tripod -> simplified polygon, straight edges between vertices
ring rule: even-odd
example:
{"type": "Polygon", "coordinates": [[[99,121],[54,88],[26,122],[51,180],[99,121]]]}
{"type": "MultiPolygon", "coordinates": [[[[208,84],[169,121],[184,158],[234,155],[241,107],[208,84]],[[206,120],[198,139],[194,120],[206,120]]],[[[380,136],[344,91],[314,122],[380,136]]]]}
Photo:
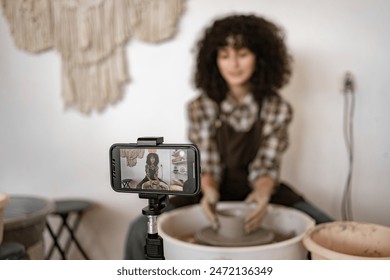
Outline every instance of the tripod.
{"type": "Polygon", "coordinates": [[[147,230],[146,243],[144,247],[144,252],[147,260],[165,260],[164,254],[163,241],[162,237],[158,235],[157,224],[157,216],[161,214],[164,210],[167,205],[168,201],[168,196],[160,194],[150,194],[140,193],[138,198],[148,199],[148,205],[142,209],[142,214],[148,217],[147,230]]]}

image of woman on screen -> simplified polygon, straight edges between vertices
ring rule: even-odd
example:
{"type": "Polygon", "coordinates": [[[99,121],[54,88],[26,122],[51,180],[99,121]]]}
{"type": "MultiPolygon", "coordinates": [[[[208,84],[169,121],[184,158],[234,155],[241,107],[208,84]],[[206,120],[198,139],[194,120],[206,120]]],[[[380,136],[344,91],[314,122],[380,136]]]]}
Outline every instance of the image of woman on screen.
{"type": "Polygon", "coordinates": [[[147,156],[145,168],[145,172],[146,174],[143,180],[138,183],[137,186],[138,189],[166,189],[168,188],[168,184],[157,176],[159,176],[159,166],[158,168],[159,161],[159,157],[157,153],[149,153],[147,156]]]}

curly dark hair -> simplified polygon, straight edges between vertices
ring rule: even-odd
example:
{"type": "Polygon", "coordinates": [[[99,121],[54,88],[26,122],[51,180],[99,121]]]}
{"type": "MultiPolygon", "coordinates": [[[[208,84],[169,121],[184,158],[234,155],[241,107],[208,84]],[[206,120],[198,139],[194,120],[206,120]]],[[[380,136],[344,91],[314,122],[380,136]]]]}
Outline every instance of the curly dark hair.
{"type": "Polygon", "coordinates": [[[232,15],[230,16],[216,20],[212,25],[205,30],[204,37],[200,39],[197,45],[198,54],[197,52],[195,75],[194,81],[195,87],[201,90],[205,93],[218,104],[224,100],[228,91],[228,86],[218,70],[217,61],[217,54],[219,49],[228,46],[228,38],[234,38],[234,47],[238,49],[243,47],[247,48],[256,55],[256,61],[255,70],[250,80],[251,89],[255,98],[260,104],[265,96],[274,95],[278,95],[277,91],[287,83],[291,75],[291,57],[288,53],[287,48],[284,42],[284,33],[282,29],[273,23],[261,17],[253,15],[232,15]]]}
{"type": "Polygon", "coordinates": [[[147,165],[152,165],[151,160],[152,157],[156,158],[155,159],[154,165],[157,166],[159,162],[159,158],[158,154],[154,153],[149,153],[147,156],[147,157],[146,161],[147,165]]]}

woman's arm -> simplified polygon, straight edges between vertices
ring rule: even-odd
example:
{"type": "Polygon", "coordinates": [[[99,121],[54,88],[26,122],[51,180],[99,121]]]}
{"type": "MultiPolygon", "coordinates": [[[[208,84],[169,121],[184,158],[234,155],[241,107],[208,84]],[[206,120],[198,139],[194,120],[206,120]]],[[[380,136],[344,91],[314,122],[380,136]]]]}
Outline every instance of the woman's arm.
{"type": "Polygon", "coordinates": [[[189,124],[188,139],[199,148],[201,155],[201,166],[202,170],[201,185],[203,196],[200,204],[210,223],[215,230],[218,226],[218,221],[215,212],[217,204],[219,200],[219,185],[221,173],[220,159],[216,144],[215,133],[216,108],[214,103],[206,97],[200,96],[189,104],[188,108],[189,124]]]}
{"type": "Polygon", "coordinates": [[[263,133],[259,150],[254,160],[249,167],[249,177],[253,190],[244,201],[249,202],[255,202],[256,206],[253,212],[250,213],[246,219],[245,230],[251,232],[258,228],[267,211],[267,207],[275,185],[277,185],[279,179],[280,163],[281,157],[288,145],[288,137],[287,130],[292,117],[292,110],[289,104],[283,101],[281,98],[276,97],[269,101],[264,103],[262,109],[263,133]]]}
{"type": "MultiPolygon", "coordinates": [[[[217,185],[220,181],[221,171],[220,159],[215,138],[215,122],[217,115],[216,104],[208,98],[204,96],[200,96],[189,104],[188,109],[188,117],[189,121],[188,130],[188,139],[199,148],[201,156],[201,164],[202,174],[206,174],[210,178],[211,176],[217,185]]],[[[210,180],[208,179],[202,181],[202,185],[209,184],[210,180]]]]}
{"type": "Polygon", "coordinates": [[[249,167],[249,180],[253,187],[260,188],[265,191],[269,191],[270,185],[274,186],[279,180],[280,165],[282,156],[288,145],[288,128],[291,121],[293,112],[290,105],[279,97],[274,97],[263,104],[261,119],[263,120],[262,137],[261,144],[254,160],[249,167]]]}

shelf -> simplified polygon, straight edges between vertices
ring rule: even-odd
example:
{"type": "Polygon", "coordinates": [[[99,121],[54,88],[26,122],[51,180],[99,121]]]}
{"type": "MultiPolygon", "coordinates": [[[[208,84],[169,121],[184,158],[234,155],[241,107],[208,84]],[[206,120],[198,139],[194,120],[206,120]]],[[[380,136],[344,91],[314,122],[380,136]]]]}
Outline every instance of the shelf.
{"type": "Polygon", "coordinates": [[[180,164],[185,163],[188,161],[186,160],[181,160],[183,161],[173,162],[172,160],[172,164],[180,164]]]}

